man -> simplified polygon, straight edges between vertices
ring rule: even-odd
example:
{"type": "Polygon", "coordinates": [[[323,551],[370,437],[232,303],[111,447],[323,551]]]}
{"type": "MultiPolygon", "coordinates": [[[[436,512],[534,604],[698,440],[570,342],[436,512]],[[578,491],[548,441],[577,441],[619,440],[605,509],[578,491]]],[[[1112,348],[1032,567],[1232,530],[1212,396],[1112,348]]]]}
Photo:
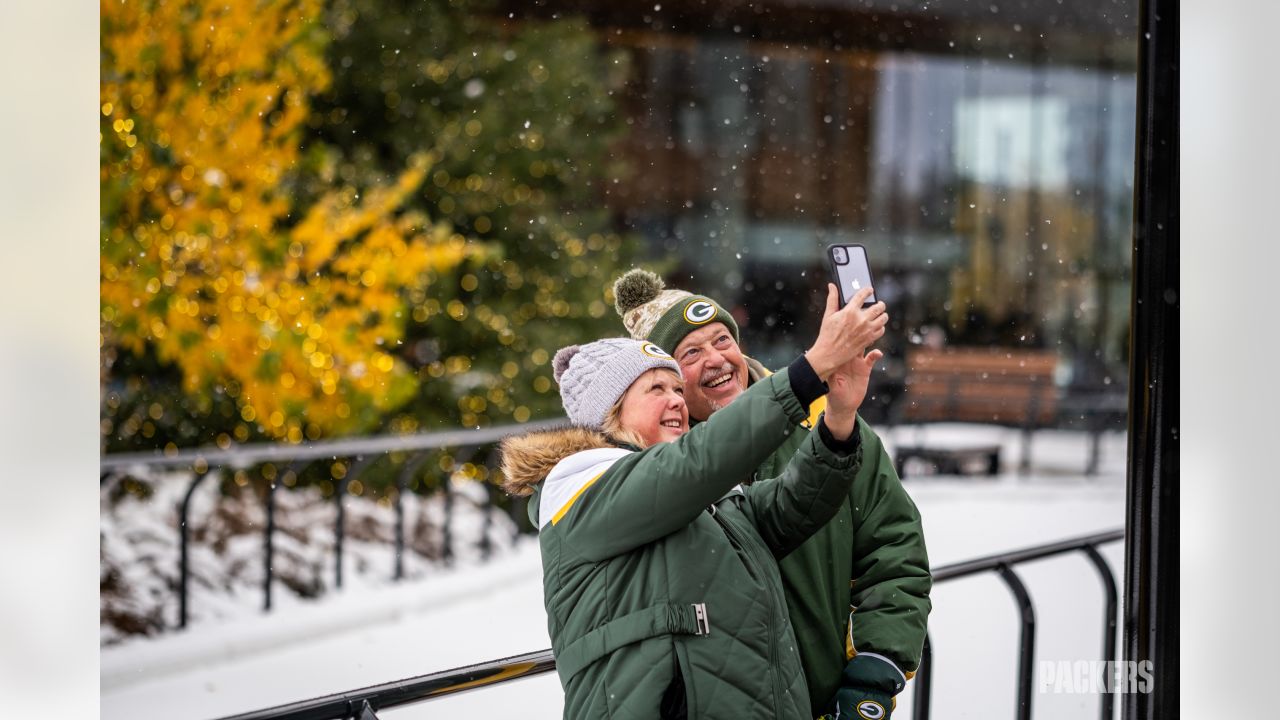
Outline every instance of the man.
{"type": "MultiPolygon", "coordinates": [[[[896,696],[918,667],[929,613],[931,580],[919,514],[903,486],[878,436],[859,418],[857,422],[862,463],[848,496],[837,516],[795,551],[779,561],[790,616],[798,640],[814,715],[832,712],[840,718],[888,719],[896,696]]],[[[632,337],[650,341],[672,355],[681,366],[691,425],[729,404],[751,384],[771,373],[740,351],[737,322],[714,299],[668,288],[656,274],[636,269],[619,278],[614,285],[616,307],[632,337]]],[[[801,427],[757,470],[757,477],[776,477],[808,433],[801,427]]],[[[821,399],[811,406],[811,421],[815,421],[825,404],[821,399]]],[[[829,288],[828,316],[836,307],[834,288],[829,288]]],[[[882,304],[877,305],[882,324],[887,318],[882,304]]],[[[870,290],[866,289],[852,301],[860,303],[870,290]]]]}

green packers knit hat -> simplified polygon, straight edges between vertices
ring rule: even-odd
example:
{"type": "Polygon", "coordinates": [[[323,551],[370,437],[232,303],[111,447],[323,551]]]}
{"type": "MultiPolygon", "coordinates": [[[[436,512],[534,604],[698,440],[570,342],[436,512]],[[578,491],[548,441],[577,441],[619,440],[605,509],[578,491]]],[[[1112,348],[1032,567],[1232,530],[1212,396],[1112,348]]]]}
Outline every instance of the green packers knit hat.
{"type": "Polygon", "coordinates": [[[721,306],[710,298],[675,289],[666,289],[663,281],[657,274],[641,269],[633,269],[614,282],[615,307],[632,338],[648,340],[671,354],[687,334],[712,322],[721,322],[729,329],[735,340],[739,341],[739,329],[733,317],[721,306]]]}

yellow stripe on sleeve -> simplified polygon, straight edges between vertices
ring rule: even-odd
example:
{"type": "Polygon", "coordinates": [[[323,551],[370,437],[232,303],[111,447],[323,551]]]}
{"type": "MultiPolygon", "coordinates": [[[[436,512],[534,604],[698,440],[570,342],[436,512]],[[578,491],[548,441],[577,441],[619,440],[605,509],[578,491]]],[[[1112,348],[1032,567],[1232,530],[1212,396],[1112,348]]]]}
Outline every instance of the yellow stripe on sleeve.
{"type": "Polygon", "coordinates": [[[810,413],[808,418],[804,422],[805,427],[811,428],[815,427],[821,415],[826,410],[827,398],[824,394],[813,402],[809,408],[810,413]]]}
{"type": "Polygon", "coordinates": [[[603,475],[605,471],[603,471],[587,481],[552,517],[551,523],[554,525],[558,523],[566,513],[574,504],[584,491],[592,485],[603,475]]]}
{"type": "MultiPolygon", "coordinates": [[[[815,427],[821,415],[826,410],[827,396],[823,395],[813,402],[809,407],[809,416],[801,423],[806,428],[811,429],[815,427]]],[[[772,371],[765,369],[765,373],[764,377],[768,377],[772,375],[772,371]]]]}

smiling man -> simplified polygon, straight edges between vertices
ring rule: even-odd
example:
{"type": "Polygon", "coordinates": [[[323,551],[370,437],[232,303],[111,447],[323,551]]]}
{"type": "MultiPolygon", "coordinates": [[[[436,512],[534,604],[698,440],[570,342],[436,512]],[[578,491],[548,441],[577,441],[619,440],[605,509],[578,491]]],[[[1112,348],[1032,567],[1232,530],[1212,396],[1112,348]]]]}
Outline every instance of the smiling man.
{"type": "MultiPolygon", "coordinates": [[[[830,712],[841,718],[889,718],[895,697],[919,665],[929,611],[931,580],[920,519],[876,433],[858,417],[857,426],[862,461],[848,496],[837,516],[799,548],[779,561],[790,618],[795,630],[815,716],[830,712]]],[[[771,372],[741,352],[737,322],[712,298],[666,287],[657,274],[637,269],[627,273],[613,285],[617,309],[632,338],[648,340],[675,358],[685,378],[684,396],[691,424],[705,420],[771,372]]],[[[775,477],[799,448],[808,431],[800,427],[757,471],[757,477],[775,477]]],[[[816,420],[826,403],[821,399],[811,407],[811,423],[816,420]]]]}

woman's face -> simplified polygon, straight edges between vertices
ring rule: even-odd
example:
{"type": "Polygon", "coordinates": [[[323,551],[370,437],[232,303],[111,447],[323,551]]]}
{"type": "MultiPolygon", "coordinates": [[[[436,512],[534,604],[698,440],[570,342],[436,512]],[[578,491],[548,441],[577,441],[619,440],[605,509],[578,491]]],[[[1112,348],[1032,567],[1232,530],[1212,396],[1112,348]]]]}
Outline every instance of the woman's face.
{"type": "Polygon", "coordinates": [[[647,371],[634,381],[623,397],[619,421],[622,427],[635,433],[644,440],[646,447],[678,438],[688,430],[688,412],[683,395],[683,382],[673,371],[658,368],[647,371]]]}

